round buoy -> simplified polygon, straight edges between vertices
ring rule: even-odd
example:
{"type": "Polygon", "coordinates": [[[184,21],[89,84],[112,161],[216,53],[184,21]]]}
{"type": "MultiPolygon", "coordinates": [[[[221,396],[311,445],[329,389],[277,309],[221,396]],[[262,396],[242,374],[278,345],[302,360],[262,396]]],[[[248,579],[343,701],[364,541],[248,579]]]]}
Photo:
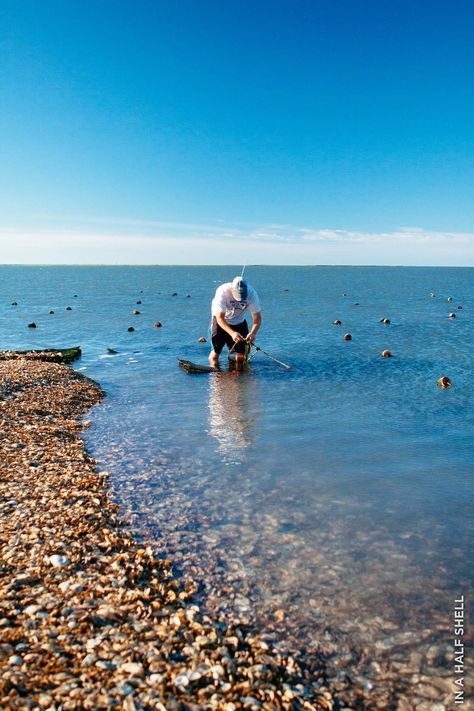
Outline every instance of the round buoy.
{"type": "Polygon", "coordinates": [[[38,327],[35,325],[37,324],[33,322],[28,324],[28,328],[33,328],[31,329],[38,327]]]}
{"type": "Polygon", "coordinates": [[[456,318],[456,314],[453,312],[449,314],[449,318],[453,319],[456,318]]]}
{"type": "Polygon", "coordinates": [[[447,299],[448,302],[452,302],[453,301],[453,297],[449,296],[447,299]]]}
{"type": "Polygon", "coordinates": [[[161,322],[158,321],[154,323],[153,327],[156,328],[161,328],[162,326],[161,322]]]}
{"type": "Polygon", "coordinates": [[[16,306],[19,304],[15,301],[10,305],[15,306],[16,306]]]}
{"type": "Polygon", "coordinates": [[[351,334],[347,333],[345,334],[344,334],[343,338],[345,341],[349,341],[353,339],[352,338],[351,334]]]}
{"type": "Polygon", "coordinates": [[[384,358],[388,358],[392,356],[391,352],[388,350],[383,350],[381,354],[384,358]]]}
{"type": "Polygon", "coordinates": [[[134,311],[133,309],[133,315],[140,315],[140,311],[135,309],[134,311]]]}
{"type": "Polygon", "coordinates": [[[436,294],[432,292],[430,295],[431,298],[435,298],[436,296],[436,294]]]}
{"type": "Polygon", "coordinates": [[[186,294],[185,298],[190,298],[190,294],[186,294]]]}
{"type": "Polygon", "coordinates": [[[347,293],[343,292],[342,295],[343,297],[347,296],[347,293]]]}
{"type": "Polygon", "coordinates": [[[337,319],[338,320],[336,320],[332,323],[337,326],[338,326],[342,325],[341,321],[337,319]]]}
{"type": "Polygon", "coordinates": [[[442,376],[442,377],[438,379],[437,384],[439,387],[444,389],[448,388],[452,386],[452,382],[448,376],[442,376]]]}
{"type": "Polygon", "coordinates": [[[54,314],[54,312],[55,311],[51,310],[50,309],[49,314],[54,314]]]}
{"type": "Polygon", "coordinates": [[[141,300],[137,300],[136,303],[138,305],[142,304],[142,301],[141,300]]]}
{"type": "Polygon", "coordinates": [[[386,318],[384,319],[383,320],[383,324],[388,325],[390,324],[390,320],[386,318]]]}
{"type": "Polygon", "coordinates": [[[177,294],[179,293],[176,292],[172,293],[173,298],[174,297],[179,295],[177,294]]]}
{"type": "Polygon", "coordinates": [[[132,332],[136,330],[133,328],[135,327],[131,326],[127,328],[128,332],[132,332]]]}
{"type": "Polygon", "coordinates": [[[205,337],[200,337],[198,340],[199,343],[205,343],[207,342],[205,337]]]}
{"type": "Polygon", "coordinates": [[[65,308],[67,309],[65,310],[71,311],[72,309],[73,308],[69,306],[65,308]]]}
{"type": "Polygon", "coordinates": [[[360,305],[359,302],[357,302],[353,304],[355,305],[353,306],[359,306],[360,305]]]}
{"type": "Polygon", "coordinates": [[[457,308],[458,310],[462,310],[463,306],[462,308],[462,305],[458,305],[457,308]]]}
{"type": "Polygon", "coordinates": [[[289,290],[290,289],[287,288],[283,289],[283,292],[288,292],[289,290]]]}

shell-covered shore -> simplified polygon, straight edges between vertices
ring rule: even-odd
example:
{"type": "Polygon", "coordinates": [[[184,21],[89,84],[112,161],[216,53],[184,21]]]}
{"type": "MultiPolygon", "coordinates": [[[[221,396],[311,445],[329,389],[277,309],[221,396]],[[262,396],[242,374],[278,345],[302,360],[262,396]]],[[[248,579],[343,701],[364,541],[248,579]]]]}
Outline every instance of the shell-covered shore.
{"type": "Polygon", "coordinates": [[[324,669],[310,676],[290,657],[281,655],[238,619],[212,618],[201,611],[193,596],[196,586],[188,580],[185,588],[173,577],[171,561],[159,559],[150,547],[135,540],[108,494],[108,473],[98,471],[95,461],[86,453],[80,433],[84,426],[81,417],[104,396],[100,386],[63,364],[22,357],[0,362],[0,518],[1,565],[0,586],[0,707],[12,709],[161,709],[334,709],[333,697],[324,684],[324,669]]]}

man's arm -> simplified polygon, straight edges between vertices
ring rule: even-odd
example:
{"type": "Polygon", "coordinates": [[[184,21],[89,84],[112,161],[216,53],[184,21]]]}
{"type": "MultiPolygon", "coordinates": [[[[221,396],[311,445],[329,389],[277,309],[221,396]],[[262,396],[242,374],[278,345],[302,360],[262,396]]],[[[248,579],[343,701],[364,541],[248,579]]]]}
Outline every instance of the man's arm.
{"type": "Polygon", "coordinates": [[[253,321],[252,327],[246,339],[253,342],[260,327],[262,322],[261,312],[252,313],[253,321]]]}
{"type": "Polygon", "coordinates": [[[221,328],[227,332],[232,337],[235,342],[239,342],[240,341],[245,340],[242,335],[233,329],[225,320],[225,312],[222,311],[217,313],[216,318],[217,322],[221,328]]]}

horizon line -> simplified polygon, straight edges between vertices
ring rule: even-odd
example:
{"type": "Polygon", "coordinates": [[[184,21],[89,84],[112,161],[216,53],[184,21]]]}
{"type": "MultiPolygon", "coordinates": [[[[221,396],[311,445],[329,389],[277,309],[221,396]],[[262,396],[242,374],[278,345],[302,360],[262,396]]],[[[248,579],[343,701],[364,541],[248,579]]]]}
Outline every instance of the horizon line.
{"type": "MultiPolygon", "coordinates": [[[[220,263],[206,263],[198,264],[176,263],[109,263],[105,262],[89,263],[76,262],[54,263],[38,263],[11,262],[7,263],[0,263],[0,267],[119,267],[184,267],[188,268],[211,267],[230,267],[241,268],[240,264],[220,263]]],[[[446,265],[412,264],[328,264],[324,263],[318,264],[282,264],[257,263],[253,264],[247,264],[245,268],[254,267],[285,268],[303,268],[307,267],[314,268],[324,267],[325,268],[369,268],[373,267],[380,268],[418,268],[441,269],[462,268],[473,269],[474,265],[464,265],[460,264],[446,265]]]]}

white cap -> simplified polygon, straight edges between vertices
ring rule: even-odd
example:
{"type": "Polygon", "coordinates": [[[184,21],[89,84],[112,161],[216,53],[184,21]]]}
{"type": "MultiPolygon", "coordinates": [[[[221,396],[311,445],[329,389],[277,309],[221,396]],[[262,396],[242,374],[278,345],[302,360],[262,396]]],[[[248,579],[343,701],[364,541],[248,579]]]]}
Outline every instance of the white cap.
{"type": "Polygon", "coordinates": [[[232,293],[235,299],[241,301],[246,300],[248,293],[248,288],[246,283],[241,276],[236,276],[232,282],[232,293]]]}

